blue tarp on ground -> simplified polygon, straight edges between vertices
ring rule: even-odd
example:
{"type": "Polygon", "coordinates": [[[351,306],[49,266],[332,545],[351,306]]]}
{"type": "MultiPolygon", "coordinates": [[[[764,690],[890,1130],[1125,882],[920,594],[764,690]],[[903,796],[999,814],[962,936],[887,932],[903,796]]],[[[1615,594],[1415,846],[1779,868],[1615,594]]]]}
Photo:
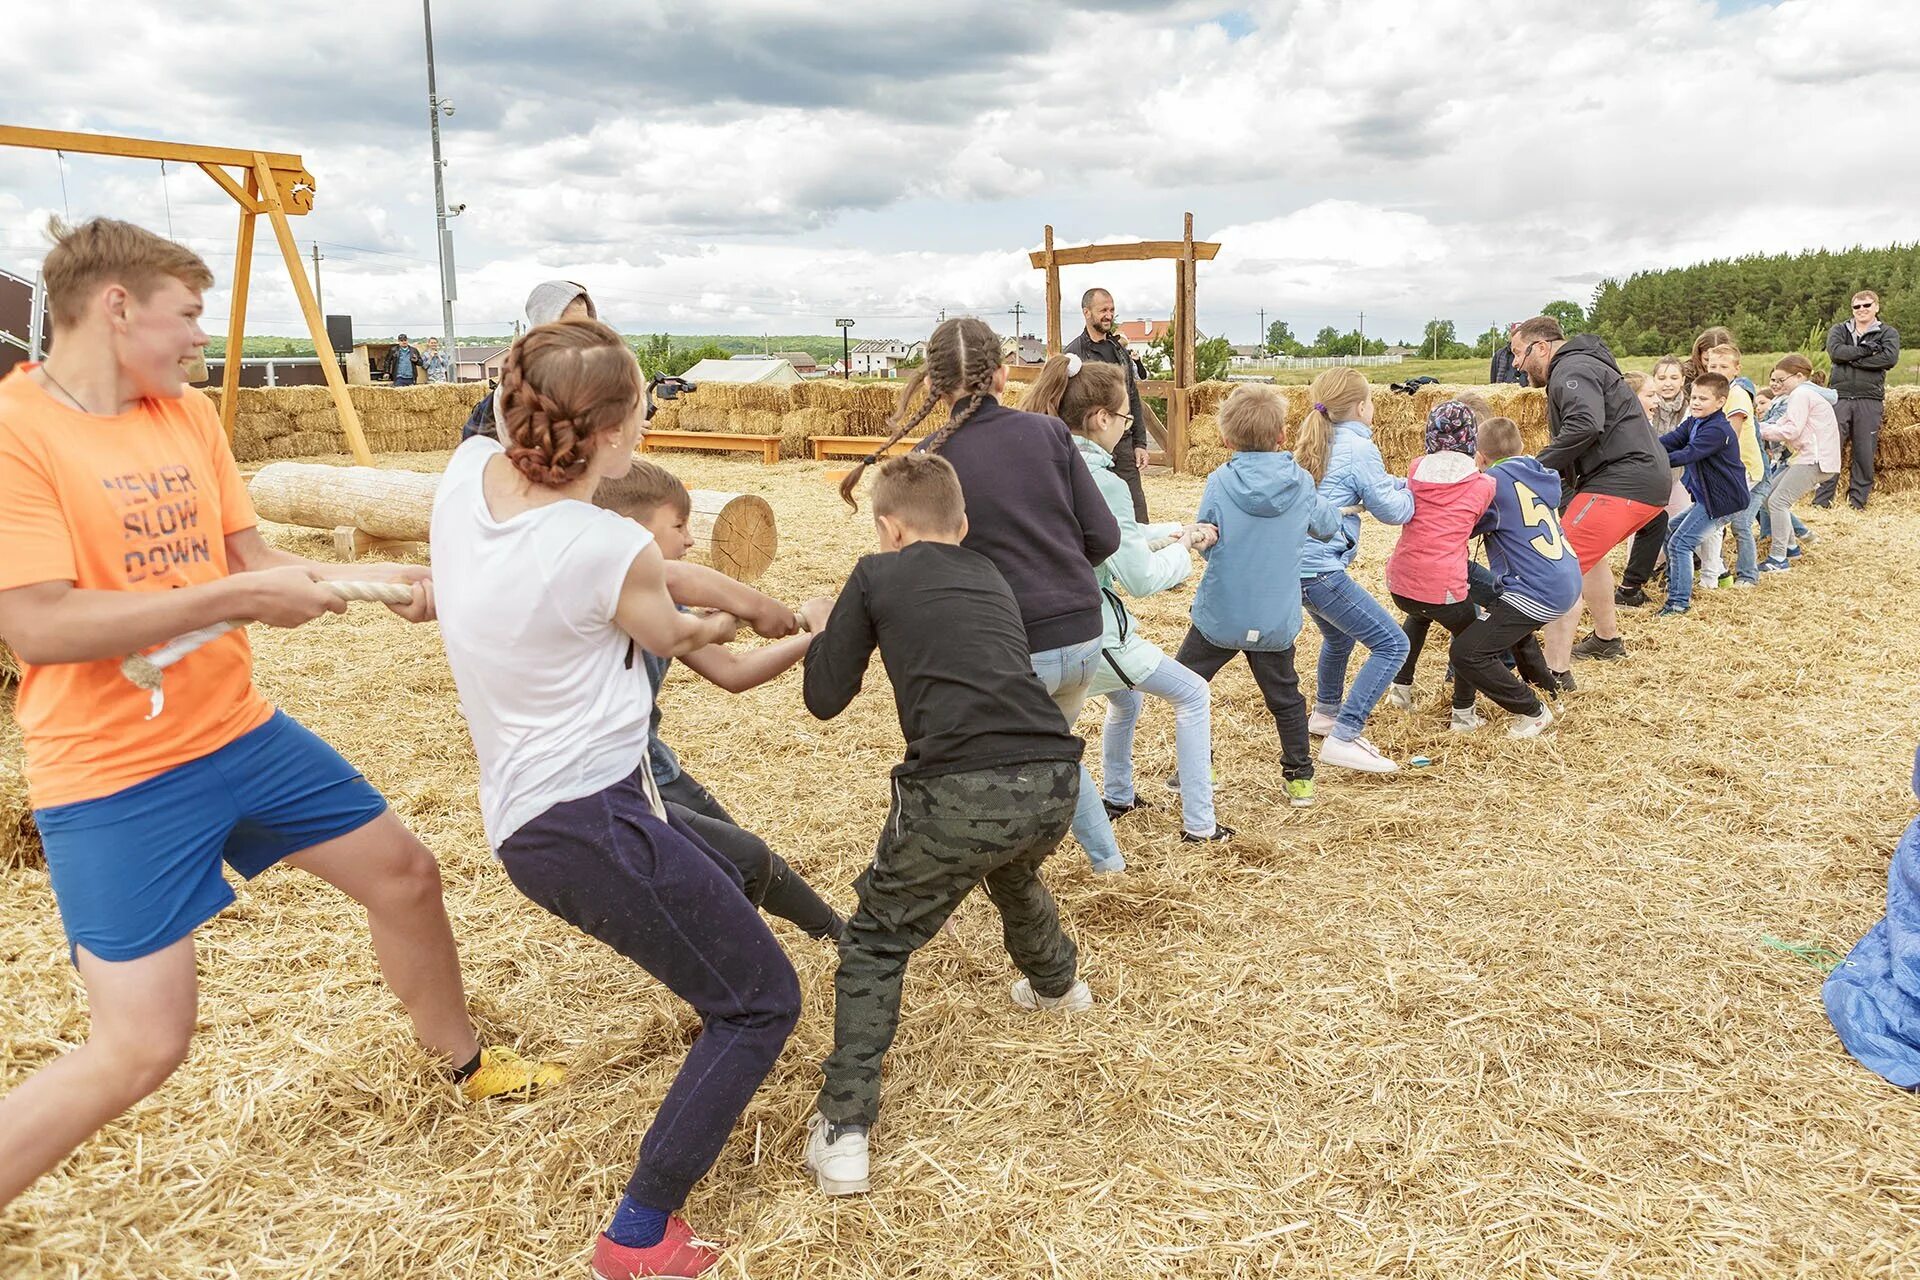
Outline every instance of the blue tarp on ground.
{"type": "MultiPolygon", "coordinates": [[[[1915,820],[1902,835],[1888,869],[1887,913],[1856,945],[1845,961],[1829,975],[1822,989],[1826,1010],[1844,1046],[1861,1063],[1901,1088],[1920,1089],[1920,819],[1915,820]]],[[[1916,791],[1920,793],[1920,759],[1916,760],[1916,791]]]]}

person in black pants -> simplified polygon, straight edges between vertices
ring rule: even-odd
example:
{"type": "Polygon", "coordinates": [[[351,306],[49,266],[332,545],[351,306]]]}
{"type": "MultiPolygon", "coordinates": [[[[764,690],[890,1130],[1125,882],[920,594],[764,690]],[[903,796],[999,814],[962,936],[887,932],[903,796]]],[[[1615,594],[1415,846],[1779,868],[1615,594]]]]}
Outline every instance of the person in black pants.
{"type": "MultiPolygon", "coordinates": [[[[1851,299],[1852,319],[1835,325],[1828,334],[1827,350],[1832,362],[1831,386],[1839,397],[1835,411],[1842,438],[1850,447],[1849,504],[1856,510],[1864,510],[1873,488],[1878,437],[1884,416],[1884,388],[1886,373],[1898,363],[1901,339],[1897,329],[1879,320],[1879,296],[1871,290],[1860,290],[1851,299]]],[[[1814,506],[1829,508],[1839,485],[1837,476],[1820,484],[1815,493],[1814,506]]]]}
{"type": "Polygon", "coordinates": [[[1145,372],[1115,328],[1113,297],[1107,290],[1096,288],[1084,292],[1081,303],[1086,329],[1065,346],[1065,350],[1085,360],[1117,365],[1125,370],[1131,429],[1113,449],[1111,473],[1125,482],[1133,498],[1135,521],[1147,523],[1148,510],[1140,473],[1149,459],[1151,443],[1137,382],[1145,372]]]}

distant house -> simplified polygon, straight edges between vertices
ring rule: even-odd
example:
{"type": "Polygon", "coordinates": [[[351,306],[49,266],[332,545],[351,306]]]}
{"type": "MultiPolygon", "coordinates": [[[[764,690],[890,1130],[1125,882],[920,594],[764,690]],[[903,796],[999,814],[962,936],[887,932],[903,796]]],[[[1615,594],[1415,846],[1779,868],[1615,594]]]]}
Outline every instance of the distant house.
{"type": "Polygon", "coordinates": [[[1232,346],[1228,367],[1243,368],[1266,362],[1269,358],[1263,346],[1257,344],[1232,346]]]}
{"type": "Polygon", "coordinates": [[[454,376],[456,381],[493,381],[499,379],[510,345],[494,346],[463,346],[458,348],[456,366],[454,376]]]}
{"type": "Polygon", "coordinates": [[[784,358],[756,357],[743,358],[738,356],[728,359],[708,359],[698,362],[680,376],[697,385],[709,383],[784,385],[797,382],[801,379],[792,364],[784,358]]]}
{"type": "Polygon", "coordinates": [[[1126,337],[1132,346],[1141,347],[1163,337],[1171,331],[1173,323],[1169,320],[1141,320],[1120,322],[1116,327],[1121,334],[1126,337]]]}
{"type": "Polygon", "coordinates": [[[1030,335],[1016,338],[1009,337],[1002,340],[1004,358],[1011,364],[1024,365],[1043,365],[1047,357],[1045,342],[1030,335]]]}
{"type": "Polygon", "coordinates": [[[862,340],[852,347],[850,355],[851,371],[856,376],[897,377],[901,363],[912,358],[916,345],[893,339],[862,340]]]}
{"type": "Polygon", "coordinates": [[[773,352],[773,358],[785,359],[802,378],[818,371],[818,364],[815,357],[806,352],[794,351],[773,352]]]}

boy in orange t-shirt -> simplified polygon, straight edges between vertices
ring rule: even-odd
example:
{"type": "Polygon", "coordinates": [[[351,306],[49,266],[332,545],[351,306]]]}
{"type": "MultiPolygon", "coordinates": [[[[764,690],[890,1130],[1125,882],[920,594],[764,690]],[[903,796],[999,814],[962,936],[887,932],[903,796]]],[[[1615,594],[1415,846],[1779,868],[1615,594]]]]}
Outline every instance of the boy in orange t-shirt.
{"type": "MultiPolygon", "coordinates": [[[[344,572],[267,546],[210,401],[183,385],[182,366],[208,343],[198,321],[212,274],[193,252],[127,223],[99,219],[57,234],[43,269],[53,325],[53,355],[0,379],[0,632],[21,662],[16,714],[25,736],[28,784],[56,898],[93,1020],[88,1043],[42,1068],[0,1101],[0,1205],[4,1205],[109,1120],[157,1088],[185,1058],[196,1019],[195,929],[234,900],[222,864],[249,878],[285,861],[329,882],[365,905],[382,969],[426,1046],[447,1057],[472,1098],[543,1085],[560,1072],[478,1043],[469,1017],[434,858],[351,765],[255,690],[245,629],[233,629],[172,667],[164,713],[148,720],[149,698],[118,672],[123,657],[225,619],[292,627],[346,607],[317,583],[344,572]]],[[[422,567],[354,565],[353,578],[414,582],[414,600],[394,611],[414,622],[432,618],[430,579],[422,567]]]]}

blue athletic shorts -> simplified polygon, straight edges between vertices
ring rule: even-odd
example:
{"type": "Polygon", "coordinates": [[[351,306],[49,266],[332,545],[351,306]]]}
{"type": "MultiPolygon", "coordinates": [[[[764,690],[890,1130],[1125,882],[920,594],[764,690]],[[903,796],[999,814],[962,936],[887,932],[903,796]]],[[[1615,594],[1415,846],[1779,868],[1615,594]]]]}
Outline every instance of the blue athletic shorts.
{"type": "Polygon", "coordinates": [[[34,811],[68,942],[106,961],[128,961],[152,954],[187,936],[235,900],[222,872],[222,861],[249,880],[287,857],[360,828],[386,811],[385,799],[327,743],[277,709],[266,723],[221,749],[108,796],[34,811]]]}

